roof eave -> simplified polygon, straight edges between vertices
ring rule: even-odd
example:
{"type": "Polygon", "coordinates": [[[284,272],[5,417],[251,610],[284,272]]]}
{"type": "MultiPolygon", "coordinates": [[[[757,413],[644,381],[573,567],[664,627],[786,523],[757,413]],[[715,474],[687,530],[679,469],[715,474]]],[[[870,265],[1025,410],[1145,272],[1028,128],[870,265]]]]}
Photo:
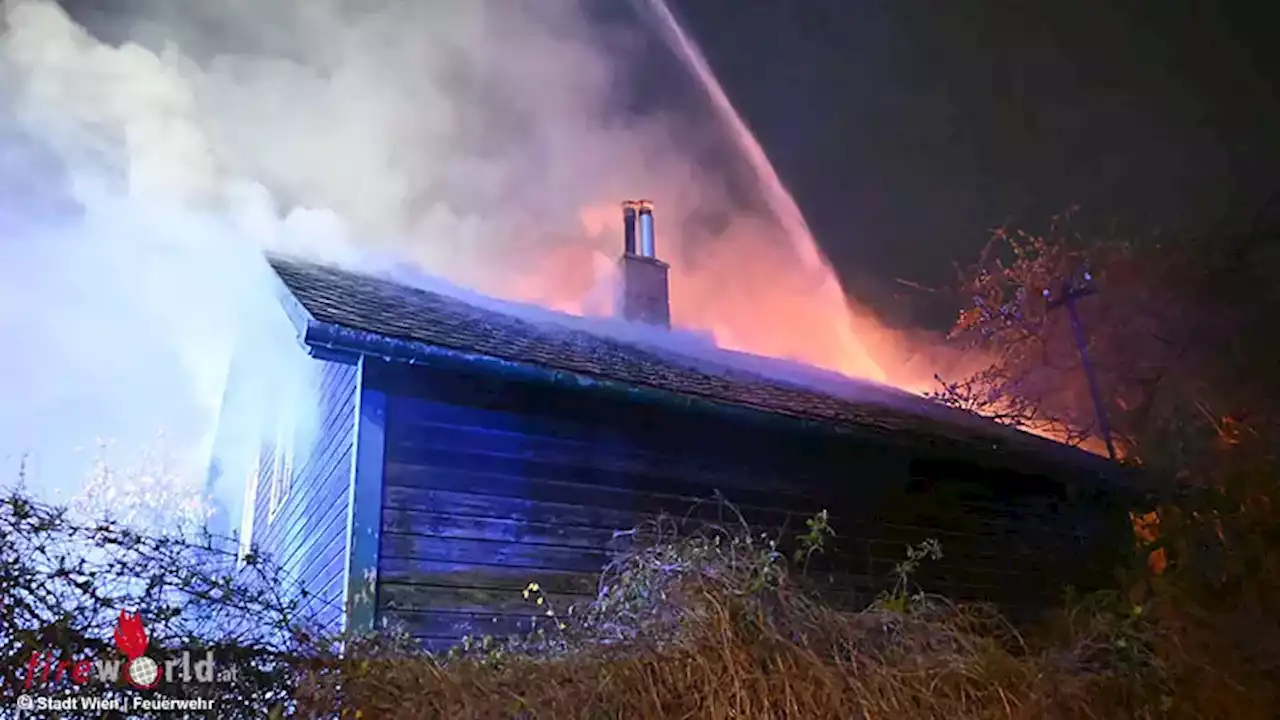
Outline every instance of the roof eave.
{"type": "Polygon", "coordinates": [[[859,434],[855,430],[775,411],[726,403],[656,388],[613,380],[538,364],[516,361],[418,341],[392,337],[339,325],[312,320],[308,323],[302,340],[313,352],[347,354],[353,353],[411,365],[436,365],[447,363],[483,368],[512,378],[553,384],[565,387],[597,389],[656,403],[738,416],[754,420],[843,435],[859,434]]]}
{"type": "Polygon", "coordinates": [[[305,348],[310,349],[307,336],[311,327],[320,323],[314,317],[297,298],[278,274],[273,270],[268,273],[272,292],[293,329],[298,340],[305,348]]]}
{"type": "MultiPolygon", "coordinates": [[[[448,365],[482,368],[510,378],[580,389],[590,388],[658,404],[715,413],[775,426],[853,438],[873,439],[890,446],[909,444],[899,434],[869,426],[840,425],[797,416],[774,410],[729,403],[585,374],[538,364],[511,360],[449,347],[389,336],[316,320],[294,300],[293,309],[285,308],[292,321],[303,321],[300,338],[312,356],[351,360],[361,355],[407,365],[432,366],[448,365]]],[[[1132,469],[1093,454],[1036,437],[1044,442],[1040,459],[1049,461],[1054,457],[1068,465],[1097,474],[1096,480],[1129,480],[1120,483],[1120,487],[1142,491],[1134,486],[1132,469]],[[1051,445],[1057,452],[1042,452],[1051,445]]],[[[915,447],[922,439],[915,436],[910,443],[915,447]]],[[[1094,485],[1083,477],[1084,485],[1094,485]]]]}

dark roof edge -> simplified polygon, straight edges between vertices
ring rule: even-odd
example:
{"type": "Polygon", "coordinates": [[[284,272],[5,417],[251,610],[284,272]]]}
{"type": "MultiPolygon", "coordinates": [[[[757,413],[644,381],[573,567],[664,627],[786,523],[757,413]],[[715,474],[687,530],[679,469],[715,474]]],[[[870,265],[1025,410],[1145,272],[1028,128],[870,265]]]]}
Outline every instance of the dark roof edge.
{"type": "MultiPolygon", "coordinates": [[[[310,319],[300,337],[307,346],[325,352],[361,354],[414,365],[425,365],[440,361],[450,361],[471,366],[480,366],[511,377],[575,388],[596,388],[631,397],[683,408],[701,409],[719,413],[730,413],[758,421],[781,423],[831,434],[852,435],[858,434],[853,430],[781,412],[714,400],[585,374],[536,364],[509,360],[423,342],[392,337],[310,319]]],[[[878,434],[888,438],[889,433],[876,433],[869,427],[867,435],[878,434]]]]}
{"type": "MultiPolygon", "coordinates": [[[[392,337],[339,325],[308,319],[299,337],[315,357],[334,354],[339,356],[364,355],[409,365],[430,365],[442,362],[475,367],[479,366],[510,377],[579,389],[592,388],[664,405],[731,415],[746,420],[839,436],[872,438],[891,446],[907,446],[895,433],[879,431],[873,428],[843,426],[742,404],[730,403],[529,363],[514,361],[418,341],[392,337]]],[[[931,435],[925,436],[937,451],[969,454],[962,443],[931,435]]],[[[1077,469],[1099,472],[1098,481],[1109,475],[1114,481],[1116,472],[1124,472],[1123,467],[1098,458],[1110,473],[1091,463],[1087,466],[1076,458],[1077,469]]],[[[1027,464],[1037,462],[1023,453],[1013,452],[1008,457],[1011,467],[1027,469],[1027,464]]],[[[916,437],[912,445],[918,448],[921,437],[916,437]]]]}
{"type": "Polygon", "coordinates": [[[284,281],[269,262],[271,256],[268,256],[268,273],[274,295],[286,317],[295,330],[296,337],[303,348],[309,352],[311,348],[307,338],[310,328],[319,323],[297,298],[284,281]]]}
{"type": "Polygon", "coordinates": [[[594,387],[675,406],[738,414],[756,420],[776,423],[781,422],[834,434],[854,435],[852,431],[820,422],[775,411],[721,402],[529,363],[518,362],[411,340],[402,339],[319,321],[300,302],[277,272],[273,268],[270,274],[274,292],[300,343],[312,357],[342,357],[367,355],[414,365],[442,359],[487,367],[505,375],[577,388],[594,387]]]}
{"type": "MultiPolygon", "coordinates": [[[[511,360],[419,341],[393,337],[316,320],[272,267],[269,272],[275,293],[301,347],[312,357],[352,363],[362,354],[413,365],[424,365],[442,360],[470,366],[482,366],[511,377],[575,388],[597,388],[616,394],[680,408],[727,414],[751,421],[838,436],[872,439],[890,446],[906,447],[907,443],[895,433],[868,426],[838,425],[777,410],[665,390],[532,363],[511,360]]],[[[1150,494],[1149,482],[1141,482],[1141,472],[1087,452],[1010,428],[1003,428],[1040,442],[1042,446],[1007,451],[1012,467],[1056,461],[1097,475],[1097,479],[1126,480],[1123,484],[1144,494],[1150,494]]],[[[964,455],[971,454],[972,448],[963,442],[931,434],[917,436],[911,445],[918,448],[922,439],[928,440],[931,450],[964,455]]]]}

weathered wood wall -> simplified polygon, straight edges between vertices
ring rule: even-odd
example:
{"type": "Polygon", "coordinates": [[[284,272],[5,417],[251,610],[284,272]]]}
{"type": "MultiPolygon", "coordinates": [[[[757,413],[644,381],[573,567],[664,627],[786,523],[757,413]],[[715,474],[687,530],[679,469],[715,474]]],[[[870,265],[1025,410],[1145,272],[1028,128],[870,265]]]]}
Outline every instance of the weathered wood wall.
{"type": "Polygon", "coordinates": [[[912,524],[941,539],[946,562],[924,565],[918,577],[925,584],[959,598],[998,601],[1015,614],[1037,611],[1047,601],[1059,600],[1067,585],[1082,589],[1103,587],[1110,579],[1131,532],[1122,495],[1106,496],[1088,488],[1088,484],[1008,471],[972,463],[919,457],[910,462],[908,490],[882,511],[885,515],[911,519],[912,524]]]}
{"type": "Polygon", "coordinates": [[[963,597],[979,597],[1028,604],[1074,580],[1070,569],[1055,561],[1092,505],[1064,513],[1075,501],[1060,483],[1043,478],[1002,478],[978,498],[971,484],[982,488],[982,468],[939,466],[869,442],[608,396],[585,388],[579,391],[506,381],[502,378],[419,368],[385,371],[373,380],[388,392],[386,454],[378,597],[379,615],[398,622],[430,645],[446,645],[466,634],[503,635],[527,631],[538,610],[523,599],[520,590],[535,580],[559,606],[591,599],[614,534],[660,512],[716,519],[725,508],[705,501],[718,491],[734,503],[748,522],[769,532],[786,525],[793,537],[814,512],[828,508],[838,534],[837,550],[822,561],[821,574],[839,591],[867,600],[904,556],[905,544],[936,536],[946,556],[921,572],[930,587],[963,597]]]}
{"type": "Polygon", "coordinates": [[[341,630],[342,622],[347,523],[352,462],[358,368],[354,364],[314,359],[316,369],[312,393],[318,420],[314,441],[296,449],[290,493],[273,520],[268,517],[269,483],[277,449],[269,444],[261,455],[260,484],[255,498],[254,543],[258,550],[280,566],[283,587],[308,593],[302,609],[331,630],[341,630]]]}

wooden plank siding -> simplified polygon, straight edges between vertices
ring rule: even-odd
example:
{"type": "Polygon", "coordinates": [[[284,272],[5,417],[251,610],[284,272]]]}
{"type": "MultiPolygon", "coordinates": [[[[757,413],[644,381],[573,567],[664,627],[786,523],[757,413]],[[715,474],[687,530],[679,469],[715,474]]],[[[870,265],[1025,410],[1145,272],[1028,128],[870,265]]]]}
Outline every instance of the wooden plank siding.
{"type": "Polygon", "coordinates": [[[346,585],[346,630],[358,636],[377,630],[377,578],[383,508],[383,481],[386,441],[386,394],[367,384],[369,359],[363,356],[359,363],[356,411],[355,448],[348,504],[348,517],[346,585]]]}
{"type": "Polygon", "coordinates": [[[519,595],[528,582],[538,582],[560,606],[593,598],[598,572],[610,557],[614,535],[660,513],[733,523],[723,504],[707,501],[717,492],[729,499],[752,527],[790,539],[817,510],[829,509],[838,537],[833,551],[816,560],[816,573],[838,591],[865,601],[904,556],[906,544],[936,536],[946,557],[921,573],[930,588],[957,596],[1002,600],[1014,592],[1024,604],[1030,595],[1056,594],[1063,568],[1045,560],[1061,542],[1072,515],[1055,510],[1071,502],[1059,485],[1044,478],[1028,478],[1023,488],[998,486],[997,496],[948,500],[935,467],[916,468],[931,484],[913,482],[910,456],[830,434],[786,430],[717,414],[649,404],[590,390],[573,391],[456,370],[383,367],[372,379],[387,395],[383,505],[379,558],[378,613],[432,646],[445,646],[465,635],[527,633],[538,610],[519,595]]]}
{"type": "Polygon", "coordinates": [[[318,418],[315,438],[309,447],[295,449],[291,490],[274,519],[268,518],[269,482],[277,447],[265,446],[260,465],[261,483],[255,499],[254,543],[258,550],[280,566],[282,586],[307,593],[302,612],[334,632],[342,628],[347,546],[348,495],[352,472],[357,386],[357,365],[338,361],[312,359],[316,366],[314,387],[312,393],[318,418]]]}

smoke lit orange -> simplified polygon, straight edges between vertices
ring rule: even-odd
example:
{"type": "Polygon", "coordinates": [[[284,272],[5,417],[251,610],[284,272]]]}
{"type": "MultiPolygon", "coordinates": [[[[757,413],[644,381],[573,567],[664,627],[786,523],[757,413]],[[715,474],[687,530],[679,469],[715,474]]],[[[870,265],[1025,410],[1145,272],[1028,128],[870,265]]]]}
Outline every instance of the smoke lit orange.
{"type": "MultiPolygon", "coordinates": [[[[884,370],[885,359],[899,356],[896,334],[882,327],[867,313],[854,312],[829,266],[819,274],[804,270],[787,241],[775,238],[770,228],[743,221],[714,242],[689,243],[678,233],[659,231],[660,256],[671,263],[671,301],[674,324],[680,328],[710,334],[718,346],[773,357],[791,359],[853,377],[891,384],[910,390],[921,390],[920,384],[884,370]]],[[[615,202],[581,210],[584,242],[544,252],[537,264],[505,286],[506,296],[575,314],[593,314],[608,310],[608,288],[613,261],[622,250],[621,218],[615,202]]]]}

